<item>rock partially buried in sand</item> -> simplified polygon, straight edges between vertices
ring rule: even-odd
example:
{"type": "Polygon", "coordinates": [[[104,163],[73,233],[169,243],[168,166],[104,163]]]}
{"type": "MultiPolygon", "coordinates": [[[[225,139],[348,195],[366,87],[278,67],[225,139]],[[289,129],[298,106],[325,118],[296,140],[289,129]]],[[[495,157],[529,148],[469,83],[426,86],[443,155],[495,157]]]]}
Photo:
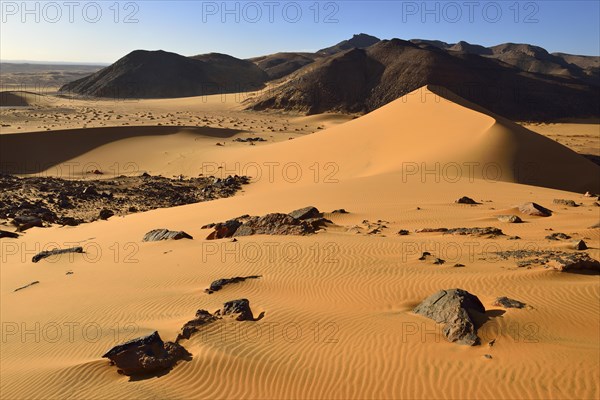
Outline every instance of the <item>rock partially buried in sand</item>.
{"type": "Polygon", "coordinates": [[[553,204],[561,205],[571,207],[578,207],[578,205],[575,201],[571,200],[561,199],[554,199],[553,202],[553,204]]]}
{"type": "Polygon", "coordinates": [[[155,229],[145,234],[142,241],[147,242],[151,242],[164,240],[168,240],[193,239],[192,236],[183,231],[172,231],[165,229],[155,229]]]}
{"type": "Polygon", "coordinates": [[[445,234],[460,235],[483,236],[491,236],[489,237],[503,236],[504,234],[501,229],[493,227],[475,227],[473,228],[455,228],[449,229],[443,233],[445,234]]]}
{"type": "Polygon", "coordinates": [[[521,309],[526,307],[526,304],[514,299],[511,299],[507,297],[497,297],[494,302],[493,305],[505,308],[516,308],[521,309]]]}
{"type": "Polygon", "coordinates": [[[178,342],[182,339],[188,339],[202,327],[218,320],[220,318],[213,315],[206,310],[201,309],[197,311],[194,319],[187,322],[182,328],[175,341],[178,342]]]}
{"type": "Polygon", "coordinates": [[[170,369],[179,361],[191,357],[190,353],[177,343],[171,342],[163,342],[156,330],[150,335],[134,339],[114,347],[101,357],[107,358],[119,369],[119,373],[130,376],[150,374],[170,369]]]}
{"type": "Polygon", "coordinates": [[[30,283],[21,287],[15,289],[14,292],[16,292],[25,289],[29,287],[41,283],[38,281],[34,281],[30,283]]]}
{"type": "MultiPolygon", "coordinates": [[[[214,316],[233,316],[238,321],[255,321],[255,319],[249,305],[249,299],[238,299],[224,303],[223,308],[215,312],[214,316]]],[[[263,314],[262,313],[256,320],[261,319],[263,314]]]]}
{"type": "Polygon", "coordinates": [[[413,310],[415,313],[434,320],[439,323],[444,323],[443,333],[450,342],[471,346],[479,343],[473,318],[474,313],[485,313],[485,309],[483,305],[477,297],[462,289],[449,289],[440,291],[430,296],[426,299],[413,310]]]}
{"type": "Polygon", "coordinates": [[[319,218],[321,215],[319,211],[316,207],[310,206],[309,206],[290,212],[288,215],[296,219],[303,220],[313,218],[319,218]]]}
{"type": "Polygon", "coordinates": [[[572,248],[576,250],[584,250],[588,249],[588,247],[586,243],[582,240],[578,240],[572,243],[572,248]]]}
{"type": "Polygon", "coordinates": [[[271,213],[260,217],[247,215],[230,220],[223,223],[219,223],[212,225],[206,225],[205,227],[213,227],[214,231],[207,236],[207,240],[220,239],[235,236],[247,236],[260,234],[271,235],[308,235],[314,233],[331,221],[321,217],[315,218],[311,216],[316,215],[320,215],[319,211],[313,207],[307,207],[290,213],[296,215],[301,218],[294,217],[289,214],[275,213],[271,213]]]}
{"type": "Polygon", "coordinates": [[[32,257],[32,262],[36,263],[45,258],[52,257],[50,256],[72,253],[82,253],[84,252],[82,247],[71,247],[73,248],[61,249],[55,249],[48,251],[43,251],[37,254],[32,257]]]}
{"type": "Polygon", "coordinates": [[[522,223],[522,219],[518,216],[514,215],[498,215],[497,218],[500,222],[511,223],[522,223]]]}
{"type": "Polygon", "coordinates": [[[563,233],[557,232],[558,233],[553,233],[549,235],[546,236],[545,239],[550,240],[564,240],[571,239],[571,236],[568,235],[563,233]]]}
{"type": "Polygon", "coordinates": [[[0,230],[0,238],[18,238],[19,236],[18,234],[13,232],[2,230],[0,230]]]}
{"type": "Polygon", "coordinates": [[[567,254],[553,257],[548,260],[545,265],[548,267],[561,272],[585,270],[600,272],[600,262],[592,258],[586,253],[575,253],[571,254],[567,254]]]}
{"type": "Polygon", "coordinates": [[[462,204],[466,204],[473,205],[482,204],[477,202],[471,198],[466,196],[463,196],[455,201],[455,203],[462,204]]]}
{"type": "Polygon", "coordinates": [[[342,208],[341,209],[337,209],[332,211],[333,214],[346,214],[349,212],[342,208]]]}
{"type": "Polygon", "coordinates": [[[212,282],[209,288],[204,291],[211,295],[213,292],[221,290],[225,285],[236,283],[243,282],[248,279],[257,279],[262,276],[256,275],[252,275],[250,276],[241,277],[225,278],[219,279],[212,282]]]}
{"type": "Polygon", "coordinates": [[[552,211],[536,203],[532,202],[527,202],[529,203],[524,203],[518,206],[519,211],[524,214],[533,216],[548,217],[552,215],[552,211]]]}

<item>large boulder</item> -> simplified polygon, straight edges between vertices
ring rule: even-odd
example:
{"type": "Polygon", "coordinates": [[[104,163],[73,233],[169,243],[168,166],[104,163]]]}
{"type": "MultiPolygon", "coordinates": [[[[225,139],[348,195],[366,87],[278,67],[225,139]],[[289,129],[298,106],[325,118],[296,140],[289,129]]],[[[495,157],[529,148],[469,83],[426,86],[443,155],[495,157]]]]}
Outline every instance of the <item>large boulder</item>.
{"type": "Polygon", "coordinates": [[[430,296],[417,306],[413,311],[418,314],[434,320],[439,323],[444,323],[443,333],[450,342],[454,342],[465,345],[475,345],[480,343],[476,333],[477,329],[473,321],[473,317],[475,313],[485,313],[485,309],[482,303],[477,297],[462,289],[449,289],[447,290],[442,290],[430,296]]]}
{"type": "Polygon", "coordinates": [[[183,231],[172,231],[165,229],[155,229],[145,234],[143,238],[143,242],[150,242],[157,241],[166,240],[173,239],[171,240],[188,239],[193,239],[192,236],[183,231]]]}
{"type": "Polygon", "coordinates": [[[297,210],[295,210],[289,213],[290,216],[297,219],[302,220],[313,218],[318,218],[322,215],[321,214],[317,208],[312,206],[308,206],[297,210]]]}
{"type": "Polygon", "coordinates": [[[548,217],[552,215],[552,211],[536,203],[532,202],[528,202],[522,204],[518,206],[519,211],[524,214],[533,216],[548,217]]]}
{"type": "Polygon", "coordinates": [[[242,224],[240,220],[236,219],[232,219],[225,222],[217,223],[212,226],[214,230],[207,238],[209,240],[225,238],[228,238],[233,236],[242,224]]]}
{"type": "Polygon", "coordinates": [[[114,347],[101,357],[107,358],[119,369],[119,373],[130,376],[135,375],[142,375],[154,373],[172,368],[178,361],[190,357],[190,353],[177,343],[171,342],[164,343],[157,331],[149,335],[134,339],[114,347]]]}

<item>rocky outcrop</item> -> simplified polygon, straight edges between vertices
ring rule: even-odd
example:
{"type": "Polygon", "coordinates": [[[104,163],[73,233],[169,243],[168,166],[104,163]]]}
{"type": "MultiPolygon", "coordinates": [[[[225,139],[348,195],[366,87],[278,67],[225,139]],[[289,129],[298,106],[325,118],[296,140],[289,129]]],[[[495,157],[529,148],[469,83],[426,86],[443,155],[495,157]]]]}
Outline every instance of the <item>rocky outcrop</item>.
{"type": "Polygon", "coordinates": [[[18,238],[19,236],[18,234],[13,232],[2,230],[0,230],[0,238],[18,238]]]}
{"type": "Polygon", "coordinates": [[[191,356],[183,347],[176,343],[172,342],[163,342],[156,330],[150,335],[134,339],[114,347],[101,357],[108,358],[112,364],[117,366],[119,373],[130,376],[151,374],[170,369],[179,361],[187,358],[191,356]]]}
{"type": "Polygon", "coordinates": [[[32,257],[32,262],[36,263],[43,259],[53,256],[58,255],[72,253],[84,253],[83,248],[78,246],[79,247],[75,247],[63,249],[55,249],[47,251],[43,251],[37,254],[32,257]]]}
{"type": "Polygon", "coordinates": [[[262,318],[262,313],[256,320],[254,317],[249,304],[249,300],[244,298],[225,302],[222,309],[216,311],[214,315],[223,317],[228,316],[235,318],[238,321],[254,321],[262,318]]]}
{"type": "Polygon", "coordinates": [[[471,198],[466,196],[463,196],[455,201],[455,203],[462,204],[466,204],[473,205],[482,204],[477,202],[471,198]]]}
{"type": "Polygon", "coordinates": [[[472,228],[456,228],[448,229],[444,234],[460,235],[479,236],[486,236],[490,237],[503,236],[504,234],[501,229],[493,227],[476,227],[472,228]]]}
{"type": "Polygon", "coordinates": [[[571,207],[578,207],[578,205],[575,201],[571,200],[561,199],[554,199],[553,202],[553,204],[561,205],[571,207]]]}
{"type": "Polygon", "coordinates": [[[479,344],[479,339],[477,336],[477,329],[473,320],[474,313],[485,313],[485,309],[483,305],[477,297],[462,289],[450,289],[446,290],[442,290],[430,296],[417,306],[413,311],[417,314],[424,316],[444,325],[443,332],[448,341],[470,346],[479,344]]]}
{"type": "Polygon", "coordinates": [[[165,229],[155,229],[145,234],[142,241],[147,242],[151,242],[165,240],[193,239],[192,236],[183,231],[172,231],[165,229]]]}
{"type": "Polygon", "coordinates": [[[208,240],[261,234],[268,235],[307,235],[313,233],[332,222],[324,218],[320,217],[320,212],[315,207],[307,207],[299,210],[296,210],[289,214],[277,213],[266,214],[260,217],[247,215],[219,223],[206,225],[202,228],[213,228],[214,230],[207,237],[208,240]]]}

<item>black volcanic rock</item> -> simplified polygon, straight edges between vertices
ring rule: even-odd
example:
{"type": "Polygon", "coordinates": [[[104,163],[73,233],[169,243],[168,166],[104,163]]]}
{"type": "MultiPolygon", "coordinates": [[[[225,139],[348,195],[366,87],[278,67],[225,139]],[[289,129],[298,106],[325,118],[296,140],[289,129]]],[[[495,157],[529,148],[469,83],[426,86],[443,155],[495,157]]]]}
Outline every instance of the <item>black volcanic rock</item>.
{"type": "Polygon", "coordinates": [[[79,246],[75,247],[62,249],[55,249],[47,251],[43,251],[38,253],[32,257],[32,262],[36,263],[43,259],[57,255],[72,253],[84,253],[83,248],[79,246]]]}
{"type": "Polygon", "coordinates": [[[266,73],[251,62],[220,54],[211,54],[188,57],[160,50],[155,51],[135,50],[113,64],[87,77],[69,83],[61,87],[60,92],[97,97],[114,98],[168,98],[194,96],[254,90],[261,88],[267,77],[266,73]]]}

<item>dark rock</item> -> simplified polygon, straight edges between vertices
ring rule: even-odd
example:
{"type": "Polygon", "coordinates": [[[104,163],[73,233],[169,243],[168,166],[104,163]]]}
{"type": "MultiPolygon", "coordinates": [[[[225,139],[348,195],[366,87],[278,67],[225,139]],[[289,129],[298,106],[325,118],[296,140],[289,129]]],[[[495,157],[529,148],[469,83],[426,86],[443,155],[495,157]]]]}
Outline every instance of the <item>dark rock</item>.
{"type": "Polygon", "coordinates": [[[213,281],[208,289],[204,290],[210,294],[216,291],[220,290],[226,285],[236,283],[243,282],[248,279],[257,279],[261,277],[260,275],[252,275],[250,276],[242,277],[224,278],[213,281]]]}
{"type": "Polygon", "coordinates": [[[553,202],[554,204],[567,206],[570,207],[578,207],[578,205],[575,201],[571,200],[561,199],[554,199],[553,202]]]}
{"type": "Polygon", "coordinates": [[[569,254],[565,254],[558,256],[550,257],[545,265],[550,268],[563,272],[582,270],[600,271],[600,262],[592,258],[586,253],[573,253],[569,254]]]}
{"type": "Polygon", "coordinates": [[[215,313],[216,316],[231,316],[235,317],[239,321],[255,321],[254,317],[249,305],[249,301],[246,299],[237,299],[224,303],[223,308],[215,313]]]}
{"type": "Polygon", "coordinates": [[[56,223],[57,223],[63,226],[77,226],[83,222],[81,219],[79,219],[72,217],[61,217],[57,219],[56,223]]]}
{"type": "Polygon", "coordinates": [[[431,254],[430,252],[423,252],[421,257],[418,259],[422,261],[424,260],[428,257],[432,255],[431,254]]]}
{"type": "Polygon", "coordinates": [[[498,215],[497,218],[500,222],[511,223],[522,223],[522,219],[518,216],[514,215],[498,215]]]}
{"type": "Polygon", "coordinates": [[[457,268],[461,267],[465,267],[465,265],[460,263],[455,263],[453,267],[457,267],[457,268]]]}
{"type": "Polygon", "coordinates": [[[526,307],[526,304],[521,302],[517,300],[511,299],[507,297],[497,297],[492,305],[505,308],[517,308],[521,309],[526,307]]]}
{"type": "Polygon", "coordinates": [[[402,229],[404,230],[399,230],[398,233],[398,235],[409,235],[409,231],[407,230],[406,230],[402,229]]]}
{"type": "Polygon", "coordinates": [[[485,309],[483,305],[477,297],[462,289],[450,289],[448,290],[443,290],[432,295],[426,299],[413,310],[417,314],[430,318],[439,323],[444,323],[443,333],[447,339],[451,342],[467,345],[475,345],[479,343],[479,339],[476,333],[476,328],[473,320],[475,313],[485,313],[485,309]]]}
{"type": "Polygon", "coordinates": [[[82,191],[82,195],[86,197],[88,197],[97,196],[98,194],[94,186],[88,186],[82,191]]]}
{"type": "Polygon", "coordinates": [[[2,230],[0,230],[0,238],[18,238],[19,236],[18,234],[13,232],[2,230]]]}
{"type": "Polygon", "coordinates": [[[492,355],[488,354],[484,354],[484,357],[488,359],[492,359],[493,358],[492,355]]]}
{"type": "Polygon", "coordinates": [[[32,262],[36,263],[45,258],[51,257],[51,256],[64,254],[71,253],[82,253],[84,252],[82,247],[71,247],[73,248],[59,249],[55,249],[48,251],[43,251],[37,254],[32,257],[32,262]]]}
{"type": "Polygon", "coordinates": [[[579,241],[575,241],[572,245],[572,248],[576,250],[584,250],[588,249],[588,247],[586,243],[582,240],[577,240],[579,241]]]}
{"type": "Polygon", "coordinates": [[[417,233],[425,233],[442,232],[447,232],[448,230],[448,228],[421,228],[414,231],[417,233]]]}
{"type": "Polygon", "coordinates": [[[310,206],[301,209],[295,210],[289,213],[288,215],[294,218],[301,220],[303,220],[311,218],[319,218],[321,215],[319,211],[316,207],[310,206]]]}
{"type": "Polygon", "coordinates": [[[455,203],[462,204],[469,204],[471,205],[482,204],[477,202],[471,198],[467,197],[468,196],[463,196],[455,201],[455,203]]]}
{"type": "Polygon", "coordinates": [[[445,262],[445,260],[439,258],[435,258],[435,261],[434,259],[433,264],[440,265],[444,264],[445,262]]]}
{"type": "Polygon", "coordinates": [[[183,347],[176,343],[170,342],[164,342],[156,331],[149,335],[134,339],[114,347],[101,357],[110,359],[112,364],[116,365],[120,373],[130,376],[150,374],[171,369],[178,361],[188,358],[190,355],[183,347]]]}
{"type": "Polygon", "coordinates": [[[262,142],[267,141],[263,138],[261,137],[251,137],[247,138],[237,138],[233,140],[236,142],[262,142]]]}
{"type": "Polygon", "coordinates": [[[207,237],[207,240],[219,239],[224,238],[232,237],[243,223],[236,219],[232,219],[222,223],[213,224],[214,231],[207,237]]]}
{"type": "Polygon", "coordinates": [[[13,291],[16,292],[25,289],[29,287],[41,283],[38,281],[34,281],[24,286],[18,288],[13,291]]]}
{"type": "Polygon", "coordinates": [[[175,341],[178,342],[182,339],[188,339],[195,333],[203,326],[207,325],[219,319],[219,317],[213,315],[209,312],[202,309],[197,311],[194,319],[187,322],[182,328],[175,341]]]}
{"type": "Polygon", "coordinates": [[[534,216],[548,217],[552,215],[552,211],[536,203],[531,202],[527,202],[522,204],[518,206],[519,211],[524,214],[534,216]]]}
{"type": "Polygon", "coordinates": [[[337,209],[332,211],[332,213],[336,214],[337,213],[342,214],[346,214],[349,212],[347,211],[346,210],[342,208],[343,209],[337,209]]]}
{"type": "Polygon", "coordinates": [[[545,238],[545,239],[552,240],[566,240],[571,238],[572,237],[568,235],[563,233],[558,232],[556,233],[552,233],[551,235],[547,235],[545,238]]]}
{"type": "Polygon", "coordinates": [[[165,229],[155,229],[145,234],[142,241],[146,242],[150,242],[173,239],[171,240],[188,239],[193,239],[192,236],[183,231],[172,231],[165,229]]]}
{"type": "Polygon", "coordinates": [[[22,232],[29,229],[33,227],[43,227],[43,222],[41,217],[30,215],[19,215],[14,218],[12,222],[17,228],[17,232],[22,232]]]}
{"type": "Polygon", "coordinates": [[[114,212],[112,210],[106,209],[102,209],[99,213],[99,219],[104,220],[106,220],[113,216],[114,216],[114,212]]]}
{"type": "Polygon", "coordinates": [[[491,227],[482,227],[484,228],[476,227],[473,228],[456,228],[448,229],[444,234],[462,235],[483,236],[492,236],[492,237],[505,235],[499,228],[491,227]]]}
{"type": "Polygon", "coordinates": [[[253,234],[280,235],[307,235],[315,232],[314,221],[310,222],[301,220],[293,217],[287,214],[273,213],[258,217],[251,217],[243,226],[244,230],[239,230],[235,232],[234,236],[245,236],[253,234]]]}

